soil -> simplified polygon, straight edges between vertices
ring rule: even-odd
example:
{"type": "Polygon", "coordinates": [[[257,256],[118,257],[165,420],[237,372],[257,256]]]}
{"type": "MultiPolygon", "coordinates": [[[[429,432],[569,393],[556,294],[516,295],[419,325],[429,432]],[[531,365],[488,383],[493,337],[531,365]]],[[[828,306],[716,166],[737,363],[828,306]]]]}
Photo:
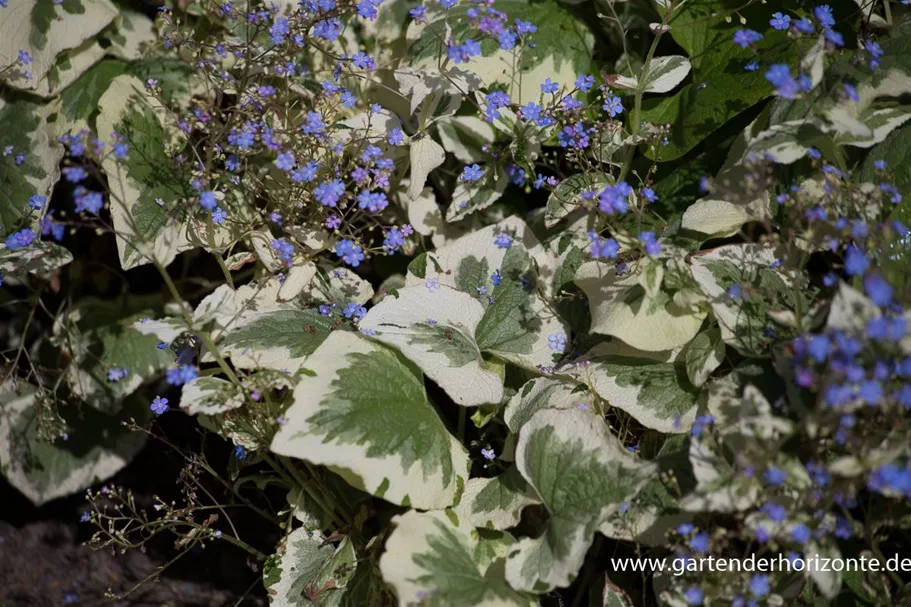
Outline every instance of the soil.
{"type": "MultiPolygon", "coordinates": [[[[161,573],[157,580],[149,580],[122,600],[106,598],[106,591],[123,594],[177,555],[172,537],[161,537],[150,543],[145,554],[137,550],[114,554],[109,550],[97,551],[83,544],[90,538],[94,528],[77,520],[89,506],[83,493],[56,500],[37,509],[0,476],[0,607],[117,606],[220,607],[224,606],[265,607],[268,603],[261,581],[259,564],[248,562],[248,554],[224,542],[210,543],[204,550],[198,547],[161,573]]],[[[150,502],[153,495],[180,500],[180,491],[176,482],[181,468],[181,458],[158,441],[150,441],[133,462],[108,482],[133,490],[138,502],[150,502]]],[[[258,518],[239,515],[233,521],[244,539],[265,553],[272,553],[279,531],[260,524],[258,518]]],[[[161,430],[171,440],[186,444],[199,439],[195,419],[177,413],[160,417],[161,430]]],[[[226,462],[231,446],[208,439],[206,449],[214,461],[226,462]]]]}

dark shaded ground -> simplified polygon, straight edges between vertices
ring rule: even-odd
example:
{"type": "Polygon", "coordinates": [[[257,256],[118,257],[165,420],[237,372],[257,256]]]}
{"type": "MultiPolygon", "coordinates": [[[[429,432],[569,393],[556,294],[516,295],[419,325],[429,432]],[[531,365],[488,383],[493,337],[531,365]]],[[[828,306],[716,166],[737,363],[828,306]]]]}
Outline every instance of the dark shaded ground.
{"type": "MultiPolygon", "coordinates": [[[[91,537],[94,527],[78,522],[80,514],[89,507],[83,494],[77,494],[36,508],[0,476],[0,607],[47,607],[65,605],[80,607],[109,606],[167,606],[180,607],[265,606],[267,602],[258,565],[248,563],[247,553],[223,542],[209,543],[205,550],[197,547],[161,574],[159,581],[149,581],[124,600],[105,599],[105,592],[110,588],[116,593],[124,593],[176,555],[173,545],[174,536],[161,536],[149,544],[147,555],[135,550],[114,556],[110,551],[96,551],[82,544],[91,537]]],[[[157,441],[150,441],[133,462],[108,482],[132,489],[138,500],[151,502],[151,495],[180,500],[180,486],[176,483],[183,462],[178,455],[157,441]]],[[[261,519],[239,510],[233,521],[244,539],[267,554],[273,551],[279,530],[261,523],[261,519]]],[[[179,413],[160,417],[161,430],[172,440],[189,447],[198,440],[195,420],[179,413]]],[[[223,441],[208,439],[205,448],[214,464],[225,464],[230,447],[223,441]]],[[[215,494],[227,504],[228,496],[215,494]]]]}
{"type": "Polygon", "coordinates": [[[158,582],[146,583],[126,600],[114,601],[104,598],[106,589],[124,590],[130,588],[155,570],[155,563],[147,556],[135,551],[114,557],[108,552],[96,551],[81,545],[77,539],[76,525],[57,521],[37,521],[20,528],[0,521],[0,604],[4,607],[36,607],[64,605],[93,606],[97,605],[140,606],[164,605],[201,606],[233,604],[233,593],[208,585],[164,577],[158,582]]]}

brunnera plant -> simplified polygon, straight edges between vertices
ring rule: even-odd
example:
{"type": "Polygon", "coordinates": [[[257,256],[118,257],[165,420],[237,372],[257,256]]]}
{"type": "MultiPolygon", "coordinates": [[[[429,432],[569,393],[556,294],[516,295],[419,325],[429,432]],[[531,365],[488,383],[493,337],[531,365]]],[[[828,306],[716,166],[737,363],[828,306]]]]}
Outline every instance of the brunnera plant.
{"type": "Polygon", "coordinates": [[[911,132],[911,17],[903,3],[694,0],[513,0],[178,2],[149,15],[106,0],[0,0],[0,267],[3,316],[0,471],[35,504],[88,489],[84,523],[96,526],[92,546],[141,550],[157,534],[173,534],[178,555],[217,540],[247,550],[273,605],[652,605],[900,604],[909,598],[908,580],[895,573],[629,573],[610,568],[616,554],[693,562],[710,556],[885,557],[906,550],[911,482],[911,410],[907,211],[911,166],[904,144],[911,132]],[[232,445],[228,469],[218,469],[201,453],[183,451],[182,501],[144,501],[122,486],[87,489],[119,472],[151,437],[169,444],[154,419],[185,414],[232,445]],[[229,506],[249,509],[280,529],[284,539],[265,552],[231,522],[229,506]],[[261,502],[254,494],[277,485],[288,503],[261,502]],[[229,504],[206,489],[212,479],[223,484],[229,504]]]}

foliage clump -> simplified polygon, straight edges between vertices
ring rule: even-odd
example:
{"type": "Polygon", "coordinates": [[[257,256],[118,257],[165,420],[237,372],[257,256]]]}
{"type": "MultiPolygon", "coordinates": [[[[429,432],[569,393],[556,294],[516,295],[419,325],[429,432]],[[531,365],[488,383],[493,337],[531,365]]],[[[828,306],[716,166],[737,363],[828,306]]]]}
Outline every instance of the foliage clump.
{"type": "Polygon", "coordinates": [[[0,302],[3,308],[0,470],[34,504],[86,489],[95,548],[142,549],[158,534],[174,535],[176,555],[220,541],[248,551],[273,605],[512,605],[547,604],[661,605],[902,604],[911,597],[906,572],[886,569],[887,559],[907,552],[908,501],[911,496],[911,354],[906,196],[911,192],[911,164],[905,151],[911,113],[911,15],[903,3],[798,3],[713,0],[498,0],[303,0],[298,3],[177,2],[148,16],[106,0],[0,0],[0,302]],[[181,500],[145,502],[125,487],[89,488],[122,470],[151,436],[185,456],[181,500]],[[189,415],[230,454],[226,468],[166,438],[155,419],[189,415]],[[250,510],[282,532],[279,545],[264,547],[231,521],[235,506],[250,510]],[[751,557],[789,563],[773,571],[714,571],[705,561],[751,557]],[[879,560],[880,571],[822,568],[815,558],[879,560]],[[640,570],[613,557],[649,558],[640,570]]]}

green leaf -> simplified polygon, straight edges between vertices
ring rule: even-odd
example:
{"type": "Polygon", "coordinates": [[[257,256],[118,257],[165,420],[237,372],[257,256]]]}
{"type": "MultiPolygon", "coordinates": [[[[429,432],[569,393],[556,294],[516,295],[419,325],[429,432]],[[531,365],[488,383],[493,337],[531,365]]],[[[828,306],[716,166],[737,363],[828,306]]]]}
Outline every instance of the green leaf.
{"type": "Polygon", "coordinates": [[[164,100],[173,103],[186,103],[194,91],[198,91],[201,87],[192,66],[176,57],[154,55],[145,58],[130,62],[127,68],[127,73],[136,77],[143,83],[153,78],[158,81],[164,100]]]}
{"type": "Polygon", "coordinates": [[[88,69],[102,59],[106,50],[95,40],[89,39],[74,48],[60,53],[55,63],[45,78],[41,80],[33,90],[34,94],[47,98],[54,97],[71,85],[88,69]]]}
{"type": "Polygon", "coordinates": [[[213,415],[225,412],[242,406],[244,401],[244,395],[229,381],[213,376],[201,376],[183,385],[181,392],[180,406],[192,415],[200,414],[213,415]]]}
{"type": "Polygon", "coordinates": [[[425,133],[421,133],[410,141],[410,160],[411,168],[408,195],[413,200],[419,197],[431,171],[443,164],[445,157],[445,150],[435,141],[425,133]]]}
{"type": "Polygon", "coordinates": [[[420,279],[424,279],[426,275],[427,265],[427,252],[421,252],[408,264],[408,273],[420,279]]]}
{"type": "Polygon", "coordinates": [[[562,180],[548,197],[545,209],[545,223],[548,228],[555,225],[562,219],[581,206],[582,202],[580,195],[585,192],[598,192],[611,183],[606,175],[599,173],[579,173],[562,180]]]}
{"type": "Polygon", "coordinates": [[[70,406],[64,411],[68,437],[49,442],[39,434],[39,415],[45,414],[41,409],[47,405],[38,403],[39,395],[31,384],[7,382],[0,385],[0,455],[0,471],[12,485],[37,506],[57,498],[81,491],[94,484],[105,480],[126,466],[145,443],[146,433],[132,432],[123,427],[122,422],[135,418],[140,423],[148,417],[148,404],[143,400],[133,398],[118,416],[108,416],[86,406],[77,412],[70,406]]]}
{"type": "MultiPolygon", "coordinates": [[[[643,93],[668,93],[687,77],[692,67],[689,60],[685,57],[677,55],[654,57],[649,65],[649,69],[642,87],[643,93]]],[[[607,80],[610,85],[617,88],[634,90],[639,87],[639,77],[631,77],[620,75],[614,75],[607,80]]]]}
{"type": "Polygon", "coordinates": [[[504,420],[509,428],[514,433],[518,433],[523,425],[539,410],[547,408],[564,409],[571,408],[590,409],[591,394],[586,391],[583,385],[554,378],[536,378],[524,384],[508,403],[504,412],[504,420]]]}
{"type": "Polygon", "coordinates": [[[688,345],[686,353],[686,372],[691,383],[697,387],[702,386],[707,381],[709,376],[724,360],[725,347],[721,339],[720,329],[714,328],[701,333],[688,345]]]}
{"type": "Polygon", "coordinates": [[[687,379],[685,366],[682,362],[677,362],[668,354],[638,351],[618,341],[597,346],[584,356],[591,364],[572,373],[577,380],[585,382],[611,406],[623,409],[644,426],[665,433],[686,432],[695,417],[697,392],[687,379]]]}
{"type": "Polygon", "coordinates": [[[493,143],[495,134],[492,126],[480,118],[473,116],[452,116],[437,121],[436,124],[442,144],[446,151],[453,154],[460,162],[467,164],[482,162],[486,156],[482,149],[486,145],[493,143]]]}
{"type": "Polygon", "coordinates": [[[243,368],[269,368],[294,371],[298,370],[328,336],[336,324],[331,317],[324,317],[315,309],[298,310],[286,309],[253,314],[230,327],[219,344],[223,354],[230,357],[235,364],[243,368]]]}
{"type": "Polygon", "coordinates": [[[860,179],[865,182],[876,183],[883,180],[873,165],[878,160],[886,160],[890,174],[895,176],[887,180],[894,185],[902,195],[904,200],[894,212],[894,217],[907,223],[911,221],[911,149],[907,144],[911,135],[911,124],[891,133],[882,143],[872,149],[866,157],[860,169],[860,179]]]}
{"type": "Polygon", "coordinates": [[[561,410],[545,409],[536,413],[520,432],[516,453],[517,467],[539,496],[551,516],[541,537],[521,539],[510,553],[506,566],[506,578],[513,588],[529,591],[542,592],[569,585],[579,570],[598,526],[623,503],[633,498],[654,472],[654,466],[630,455],[610,432],[602,420],[588,413],[573,409],[561,410]]]}
{"type": "Polygon", "coordinates": [[[286,538],[284,551],[269,558],[264,566],[263,581],[273,607],[343,606],[350,598],[346,588],[351,581],[356,567],[356,553],[351,540],[345,537],[336,549],[318,533],[298,528],[286,538]]]}
{"type": "Polygon", "coordinates": [[[127,158],[121,161],[110,155],[101,163],[111,186],[110,206],[122,267],[127,269],[148,263],[153,259],[164,265],[169,264],[180,251],[190,249],[195,245],[188,241],[173,210],[178,200],[193,197],[194,193],[165,153],[162,144],[168,139],[158,114],[154,111],[141,81],[132,76],[122,75],[115,78],[99,101],[100,112],[97,118],[98,135],[103,141],[110,141],[115,131],[123,135],[130,147],[127,158]]]}
{"type": "Polygon", "coordinates": [[[445,214],[446,221],[451,223],[459,221],[473,213],[487,208],[500,199],[509,183],[509,177],[505,171],[489,164],[485,169],[485,174],[478,183],[470,183],[460,179],[453,190],[452,201],[445,214]]]}
{"type": "Polygon", "coordinates": [[[120,409],[123,398],[133,393],[144,383],[165,370],[174,360],[174,353],[168,349],[158,349],[158,337],[144,334],[132,327],[133,324],[160,312],[160,304],[153,300],[131,299],[109,302],[92,298],[82,300],[59,316],[54,327],[53,341],[71,360],[65,375],[70,390],[93,407],[106,412],[114,412],[120,409]],[[111,369],[125,369],[127,373],[122,379],[111,381],[107,376],[111,369]]]}
{"type": "MultiPolygon", "coordinates": [[[[515,102],[522,104],[539,100],[541,84],[549,77],[565,86],[568,91],[577,74],[590,71],[594,37],[582,20],[576,18],[571,11],[555,0],[501,0],[496,7],[507,14],[534,23],[538,28],[533,37],[535,46],[527,46],[514,58],[513,51],[502,51],[494,38],[481,42],[482,56],[473,58],[465,65],[465,69],[478,75],[488,87],[503,83],[515,102]],[[513,65],[517,65],[520,73],[513,75],[513,65]]],[[[412,66],[436,67],[442,40],[476,38],[468,14],[471,5],[461,4],[447,10],[432,6],[428,12],[427,24],[412,22],[407,32],[412,66]],[[451,28],[451,35],[447,35],[446,22],[451,28]]]]}
{"type": "Polygon", "coordinates": [[[51,108],[23,98],[10,101],[0,98],[0,124],[4,125],[0,133],[0,151],[12,146],[14,153],[6,155],[0,154],[0,234],[8,234],[24,227],[37,228],[41,214],[28,207],[29,199],[36,194],[50,199],[51,190],[60,177],[59,165],[64,153],[63,147],[56,142],[56,131],[46,120],[51,108]],[[25,154],[25,161],[20,165],[16,165],[16,156],[21,153],[25,154]]]}
{"type": "Polygon", "coordinates": [[[748,23],[768,22],[769,5],[749,5],[744,7],[735,0],[690,0],[682,10],[676,11],[670,21],[670,35],[687,53],[693,68],[692,81],[674,96],[646,98],[642,104],[641,120],[654,123],[670,123],[672,127],[668,145],[661,148],[661,159],[665,161],[679,158],[732,118],[771,94],[773,89],[764,76],[764,70],[748,71],[743,68],[754,59],[757,52],[763,59],[763,64],[786,62],[794,58],[793,45],[786,32],[765,31],[763,40],[756,45],[756,50],[744,49],[733,43],[733,35],[741,26],[737,18],[728,20],[724,17],[734,12],[748,23]]]}
{"type": "Polygon", "coordinates": [[[617,276],[615,267],[599,262],[589,262],[582,266],[577,273],[575,281],[589,299],[592,317],[591,332],[613,336],[638,349],[655,352],[669,350],[685,344],[696,335],[705,316],[703,312],[686,310],[678,306],[663,293],[651,298],[640,285],[636,269],[623,276],[617,276]]]}
{"type": "Polygon", "coordinates": [[[633,603],[629,595],[611,581],[605,572],[604,588],[602,594],[602,607],[633,607],[633,603]]]}
{"type": "MultiPolygon", "coordinates": [[[[0,55],[7,64],[21,49],[31,54],[33,61],[29,66],[28,73],[20,67],[15,67],[4,74],[5,83],[15,88],[29,91],[46,96],[51,96],[47,77],[57,63],[58,56],[63,52],[79,47],[107,26],[117,14],[117,9],[107,0],[68,0],[59,5],[52,0],[22,0],[4,9],[0,23],[0,55]]],[[[87,70],[91,63],[80,67],[87,70]]]]}
{"type": "Polygon", "coordinates": [[[294,392],[293,403],[285,415],[288,421],[275,436],[271,447],[273,452],[332,467],[354,486],[394,503],[422,508],[440,508],[452,505],[467,476],[469,458],[464,448],[448,432],[427,399],[420,372],[386,347],[349,332],[335,331],[319,347],[307,363],[316,375],[302,378],[294,392]]]}
{"type": "Polygon", "coordinates": [[[60,115],[70,126],[83,121],[91,127],[95,126],[93,118],[97,113],[99,101],[114,79],[123,74],[126,68],[126,63],[118,60],[104,60],[90,68],[84,73],[71,85],[64,90],[60,96],[60,115]]]}
{"type": "Polygon", "coordinates": [[[434,252],[427,254],[428,263],[424,265],[424,280],[411,273],[406,278],[406,285],[424,287],[426,280],[436,279],[440,285],[455,288],[476,298],[484,308],[484,314],[473,335],[481,351],[490,353],[521,367],[536,369],[541,365],[552,365],[558,353],[549,347],[549,336],[557,334],[565,335],[566,331],[561,320],[536,292],[532,260],[544,254],[544,250],[531,230],[521,219],[510,217],[497,224],[488,226],[450,242],[434,252]],[[501,248],[494,243],[499,233],[510,234],[513,239],[509,247],[501,248]],[[502,278],[499,286],[495,286],[492,276],[498,269],[502,278]]]}
{"type": "Polygon", "coordinates": [[[495,372],[486,368],[475,335],[485,311],[481,304],[468,294],[443,286],[432,291],[424,286],[412,286],[399,289],[397,297],[386,297],[369,311],[359,324],[362,330],[373,330],[377,340],[395,347],[432,379],[458,404],[468,406],[500,402],[503,394],[502,378],[495,372]]]}
{"type": "Polygon", "coordinates": [[[142,13],[127,9],[121,9],[119,15],[115,20],[113,28],[103,34],[110,44],[106,51],[111,55],[129,61],[137,60],[144,57],[157,38],[154,24],[152,20],[142,13]]]}
{"type": "Polygon", "coordinates": [[[529,605],[532,601],[508,587],[503,577],[502,568],[497,566],[497,560],[490,566],[483,566],[478,557],[481,542],[471,526],[466,521],[439,511],[422,513],[412,510],[393,518],[394,529],[386,542],[385,551],[380,559],[380,567],[384,580],[394,588],[401,607],[418,603],[436,607],[456,607],[529,605]]]}
{"type": "MultiPolygon", "coordinates": [[[[689,435],[668,436],[654,460],[658,467],[658,472],[629,503],[629,507],[622,512],[617,512],[599,527],[599,531],[608,537],[650,546],[660,546],[667,544],[667,532],[678,527],[680,523],[692,520],[693,515],[679,510],[679,493],[687,493],[695,483],[688,457],[689,435]]],[[[640,451],[647,458],[644,439],[640,451]]]]}
{"type": "Polygon", "coordinates": [[[781,269],[773,267],[773,262],[780,257],[780,252],[772,245],[750,244],[725,245],[693,257],[691,261],[691,271],[707,298],[721,330],[722,339],[745,354],[756,355],[768,355],[767,349],[775,339],[768,333],[767,328],[774,324],[771,313],[775,311],[780,319],[808,309],[814,293],[801,273],[797,281],[781,269]],[[727,292],[735,284],[742,289],[743,297],[731,297],[727,292]]]}
{"type": "Polygon", "coordinates": [[[71,262],[73,258],[70,252],[64,247],[44,241],[36,241],[27,247],[12,251],[6,248],[5,244],[0,243],[0,275],[11,276],[24,272],[45,275],[58,268],[71,262]]]}
{"type": "Polygon", "coordinates": [[[454,510],[460,519],[464,518],[473,526],[501,530],[516,526],[520,521],[522,509],[526,506],[540,503],[536,495],[523,478],[515,466],[495,478],[475,478],[468,481],[459,504],[454,510]]]}

